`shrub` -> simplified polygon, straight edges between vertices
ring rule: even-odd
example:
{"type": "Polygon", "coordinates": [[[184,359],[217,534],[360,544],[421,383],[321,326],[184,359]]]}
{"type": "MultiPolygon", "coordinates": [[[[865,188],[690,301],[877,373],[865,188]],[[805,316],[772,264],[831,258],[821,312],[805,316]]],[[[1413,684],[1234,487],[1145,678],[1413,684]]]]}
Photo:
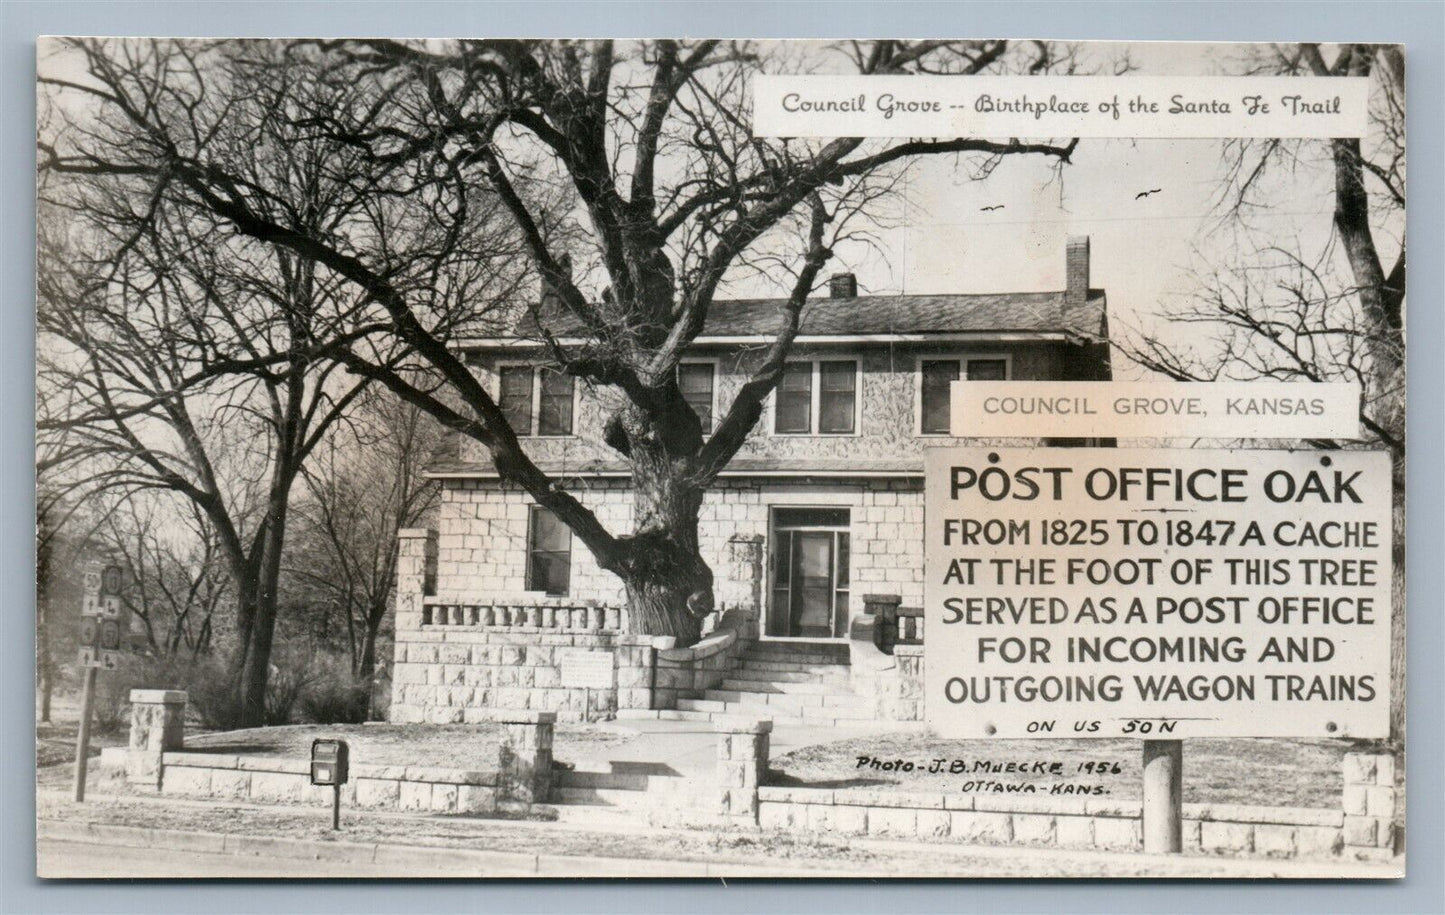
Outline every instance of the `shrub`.
{"type": "Polygon", "coordinates": [[[338,723],[355,724],[368,720],[370,708],[370,684],[353,676],[348,661],[335,655],[318,655],[313,662],[311,679],[301,698],[301,710],[307,721],[328,724],[338,723]]]}

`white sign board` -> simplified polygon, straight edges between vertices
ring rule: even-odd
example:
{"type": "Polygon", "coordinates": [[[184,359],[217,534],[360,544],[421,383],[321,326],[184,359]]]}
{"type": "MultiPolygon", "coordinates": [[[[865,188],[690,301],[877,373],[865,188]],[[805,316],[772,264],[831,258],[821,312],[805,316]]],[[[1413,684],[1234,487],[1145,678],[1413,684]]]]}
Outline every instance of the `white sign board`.
{"type": "Polygon", "coordinates": [[[1369,79],[1361,77],[1306,78],[1291,76],[997,76],[813,74],[756,76],[753,85],[753,133],[757,137],[1035,138],[1066,137],[1195,138],[1206,137],[1327,138],[1364,136],[1368,121],[1369,79]]]}
{"type": "Polygon", "coordinates": [[[1218,382],[1109,382],[989,381],[958,381],[951,384],[950,421],[955,434],[984,438],[1082,438],[1359,439],[1361,386],[1357,383],[1218,382]]]}
{"type": "Polygon", "coordinates": [[[1390,677],[1391,467],[1388,455],[1379,452],[1044,448],[931,450],[926,462],[925,709],[929,724],[943,736],[1033,738],[1122,737],[1387,737],[1390,677]]]}
{"type": "Polygon", "coordinates": [[[612,652],[606,651],[572,650],[559,650],[556,656],[562,688],[610,689],[615,683],[615,666],[612,652]]]}

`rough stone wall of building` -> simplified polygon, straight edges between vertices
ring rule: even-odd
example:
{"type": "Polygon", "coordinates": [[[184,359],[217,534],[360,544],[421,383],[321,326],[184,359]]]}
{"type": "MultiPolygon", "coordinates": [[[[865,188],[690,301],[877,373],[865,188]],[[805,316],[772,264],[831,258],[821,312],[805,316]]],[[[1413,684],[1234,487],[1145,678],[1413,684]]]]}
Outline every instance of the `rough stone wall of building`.
{"type": "MultiPolygon", "coordinates": [[[[790,357],[797,360],[857,360],[859,364],[859,426],[857,435],[773,435],[770,426],[770,403],[738,454],[743,458],[787,458],[805,466],[808,461],[848,459],[891,461],[920,460],[924,447],[965,443],[957,437],[917,435],[918,359],[1007,357],[1012,380],[1047,380],[1068,377],[1067,361],[1079,358],[1072,348],[1046,342],[928,346],[913,345],[875,346],[858,350],[797,346],[790,357]]],[[[580,466],[593,461],[616,462],[620,456],[602,441],[603,423],[616,407],[619,394],[611,388],[579,389],[574,415],[575,435],[523,438],[523,445],[530,457],[541,462],[580,466]]],[[[739,353],[697,354],[698,359],[716,359],[717,412],[724,412],[763,357],[761,347],[739,353]]],[[[459,460],[492,466],[485,448],[471,439],[459,442],[459,460]]],[[[475,368],[483,383],[496,390],[496,361],[484,359],[475,368]]]]}
{"type": "MultiPolygon", "coordinates": [[[[852,613],[860,610],[864,591],[887,591],[901,595],[905,606],[920,606],[923,598],[923,508],[921,481],[892,480],[857,483],[799,483],[724,479],[704,497],[699,529],[701,551],[717,577],[720,604],[733,607],[756,595],[766,600],[766,581],[758,595],[757,582],[733,580],[741,563],[735,559],[739,540],[766,543],[771,506],[833,506],[850,508],[852,613]]],[[[443,484],[436,586],[439,599],[464,601],[522,592],[526,585],[528,495],[490,480],[445,480],[443,484]]],[[[621,604],[625,598],[620,580],[600,568],[584,546],[574,538],[569,597],[621,604]]],[[[632,495],[624,480],[593,480],[577,494],[611,530],[629,531],[632,517],[632,495]]],[[[404,636],[398,619],[398,640],[404,636]]]]}

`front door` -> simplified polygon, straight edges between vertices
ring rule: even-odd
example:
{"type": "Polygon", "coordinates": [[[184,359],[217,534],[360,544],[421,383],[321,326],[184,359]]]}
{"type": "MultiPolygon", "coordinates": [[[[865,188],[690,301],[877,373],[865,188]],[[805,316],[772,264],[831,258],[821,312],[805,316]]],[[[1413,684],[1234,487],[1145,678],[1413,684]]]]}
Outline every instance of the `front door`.
{"type": "Polygon", "coordinates": [[[791,577],[791,635],[806,638],[831,637],[836,634],[832,631],[834,580],[834,534],[830,532],[799,531],[794,535],[791,577]]]}
{"type": "Polygon", "coordinates": [[[772,584],[766,636],[777,638],[829,639],[846,637],[849,576],[848,509],[779,509],[774,511],[770,564],[772,584]]]}

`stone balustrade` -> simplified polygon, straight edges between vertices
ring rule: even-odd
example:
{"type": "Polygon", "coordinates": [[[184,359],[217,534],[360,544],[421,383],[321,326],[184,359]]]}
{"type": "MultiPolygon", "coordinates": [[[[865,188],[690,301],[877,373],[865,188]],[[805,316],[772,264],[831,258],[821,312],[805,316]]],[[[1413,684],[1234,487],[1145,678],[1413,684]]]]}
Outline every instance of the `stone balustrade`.
{"type": "Polygon", "coordinates": [[[519,629],[570,632],[626,632],[628,623],[626,608],[592,603],[539,598],[522,601],[469,602],[443,602],[430,597],[422,603],[422,627],[462,627],[496,629],[519,629]]]}

